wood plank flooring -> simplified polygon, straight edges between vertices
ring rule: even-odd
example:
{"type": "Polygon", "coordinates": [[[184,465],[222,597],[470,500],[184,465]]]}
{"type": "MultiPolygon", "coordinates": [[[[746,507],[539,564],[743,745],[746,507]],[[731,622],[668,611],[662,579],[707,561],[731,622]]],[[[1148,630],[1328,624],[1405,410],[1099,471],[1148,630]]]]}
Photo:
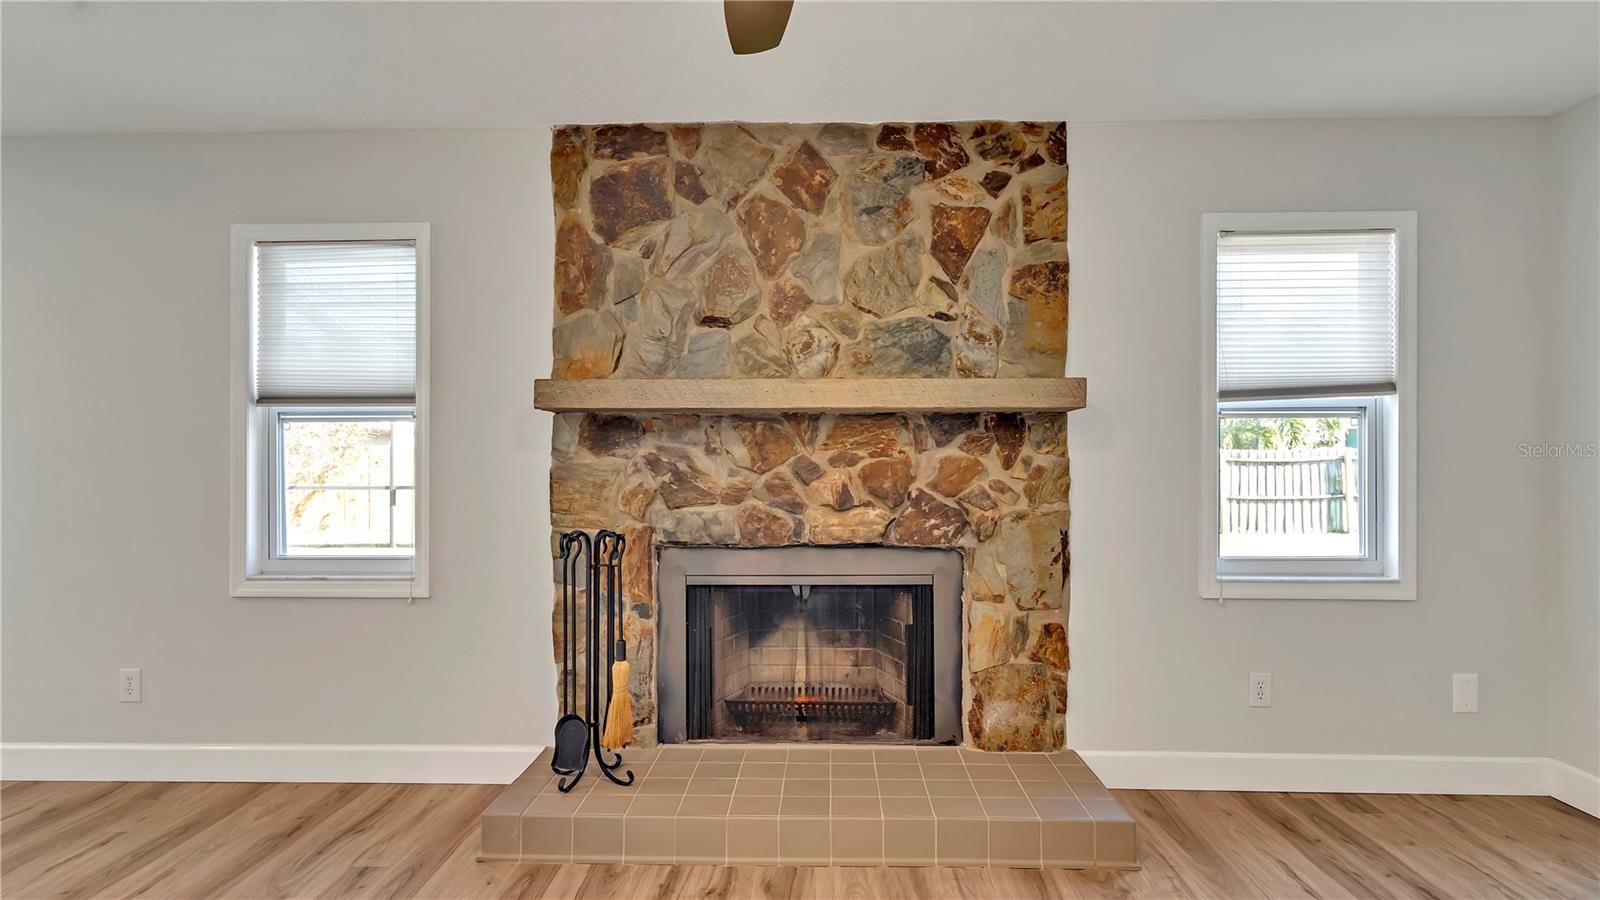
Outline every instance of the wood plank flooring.
{"type": "Polygon", "coordinates": [[[1132,791],[1114,792],[1140,825],[1141,871],[1089,872],[1058,870],[539,865],[477,862],[478,816],[500,787],[436,785],[65,783],[13,782],[0,788],[0,894],[7,898],[368,898],[937,898],[1260,897],[1591,898],[1600,896],[1600,822],[1548,798],[1132,791]]]}

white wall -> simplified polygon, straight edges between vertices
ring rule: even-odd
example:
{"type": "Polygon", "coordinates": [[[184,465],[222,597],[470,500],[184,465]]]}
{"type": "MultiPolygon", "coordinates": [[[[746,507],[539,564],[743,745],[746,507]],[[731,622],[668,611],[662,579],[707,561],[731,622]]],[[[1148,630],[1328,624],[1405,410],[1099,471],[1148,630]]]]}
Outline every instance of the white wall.
{"type": "MultiPolygon", "coordinates": [[[[1543,440],[1560,445],[1593,446],[1600,438],[1600,356],[1595,347],[1600,328],[1600,141],[1600,98],[1593,98],[1550,120],[1550,200],[1553,259],[1549,333],[1549,417],[1543,440]]],[[[1562,456],[1542,462],[1551,475],[1552,575],[1549,628],[1550,756],[1600,776],[1600,569],[1600,462],[1590,455],[1562,456]]]]}
{"type": "Polygon", "coordinates": [[[547,601],[550,582],[545,478],[549,419],[531,410],[531,380],[549,370],[550,310],[546,307],[552,242],[546,131],[461,131],[22,139],[4,141],[4,478],[3,737],[6,742],[533,744],[544,742],[554,715],[547,601]],[[428,221],[433,227],[433,596],[417,602],[235,599],[228,596],[229,350],[229,226],[234,223],[428,221]],[[143,667],[144,702],[116,703],[116,670],[143,667]]]}
{"type": "MultiPolygon", "coordinates": [[[[529,409],[529,381],[549,370],[550,213],[543,132],[504,131],[22,139],[4,142],[4,741],[539,743],[553,724],[545,539],[546,420],[529,409]],[[227,226],[235,222],[423,220],[434,223],[434,592],[419,603],[237,600],[227,597],[227,226]],[[119,666],[145,667],[145,703],[117,705],[113,673],[119,666]]],[[[1070,125],[1073,285],[1069,373],[1090,378],[1090,407],[1071,416],[1074,505],[1069,744],[1088,749],[1546,756],[1547,678],[1551,466],[1518,459],[1517,444],[1547,436],[1547,274],[1549,126],[1542,119],[1070,125]],[[1421,247],[1420,596],[1415,602],[1202,602],[1196,589],[1199,215],[1210,210],[1418,209],[1421,247]],[[1482,713],[1449,713],[1449,674],[1480,673],[1482,713]],[[1245,708],[1246,673],[1274,673],[1274,708],[1245,708]]],[[[1594,359],[1593,330],[1573,338],[1573,360],[1594,359]]]]}

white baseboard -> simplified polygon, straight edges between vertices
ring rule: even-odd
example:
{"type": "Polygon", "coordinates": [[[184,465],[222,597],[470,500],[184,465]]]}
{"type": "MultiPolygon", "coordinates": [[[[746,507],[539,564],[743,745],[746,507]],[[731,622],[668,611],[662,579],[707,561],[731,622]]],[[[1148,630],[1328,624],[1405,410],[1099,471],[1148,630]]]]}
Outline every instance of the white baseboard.
{"type": "Polygon", "coordinates": [[[210,745],[186,744],[64,744],[0,743],[0,777],[11,780],[258,782],[423,783],[506,784],[522,773],[540,751],[538,746],[500,745],[340,745],[274,744],[210,745]]]}
{"type": "Polygon", "coordinates": [[[1107,787],[1127,789],[1531,795],[1548,795],[1600,818],[1600,778],[1547,757],[1487,757],[1137,751],[1078,751],[1107,787]]]}

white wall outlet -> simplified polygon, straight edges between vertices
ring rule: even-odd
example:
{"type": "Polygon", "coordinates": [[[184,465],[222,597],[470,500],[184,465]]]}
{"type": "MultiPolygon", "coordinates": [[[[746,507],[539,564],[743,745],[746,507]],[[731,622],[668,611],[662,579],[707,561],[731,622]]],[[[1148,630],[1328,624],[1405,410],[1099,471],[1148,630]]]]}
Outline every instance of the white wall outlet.
{"type": "Polygon", "coordinates": [[[1478,675],[1474,673],[1454,673],[1452,677],[1452,711],[1456,713],[1477,713],[1479,709],[1479,696],[1478,675]]]}
{"type": "Polygon", "coordinates": [[[1268,707],[1272,706],[1271,693],[1271,673],[1250,673],[1249,681],[1248,706],[1253,707],[1268,707]]]}
{"type": "Polygon", "coordinates": [[[118,698],[120,702],[142,702],[142,670],[138,668],[124,668],[119,671],[118,698]]]}

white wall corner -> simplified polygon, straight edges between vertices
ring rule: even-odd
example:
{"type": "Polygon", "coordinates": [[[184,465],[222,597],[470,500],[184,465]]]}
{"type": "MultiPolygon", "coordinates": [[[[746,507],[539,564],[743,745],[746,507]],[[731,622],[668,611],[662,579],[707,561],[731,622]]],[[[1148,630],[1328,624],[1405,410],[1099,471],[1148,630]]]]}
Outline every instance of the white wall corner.
{"type": "Polygon", "coordinates": [[[520,775],[540,752],[540,746],[502,745],[375,745],[257,744],[219,745],[181,744],[93,744],[0,743],[0,777],[9,780],[83,781],[258,782],[409,783],[507,784],[520,775]]]}
{"type": "Polygon", "coordinates": [[[1558,760],[1550,759],[1548,763],[1548,794],[1555,799],[1597,818],[1600,818],[1600,775],[1593,774],[1558,760]]]}

